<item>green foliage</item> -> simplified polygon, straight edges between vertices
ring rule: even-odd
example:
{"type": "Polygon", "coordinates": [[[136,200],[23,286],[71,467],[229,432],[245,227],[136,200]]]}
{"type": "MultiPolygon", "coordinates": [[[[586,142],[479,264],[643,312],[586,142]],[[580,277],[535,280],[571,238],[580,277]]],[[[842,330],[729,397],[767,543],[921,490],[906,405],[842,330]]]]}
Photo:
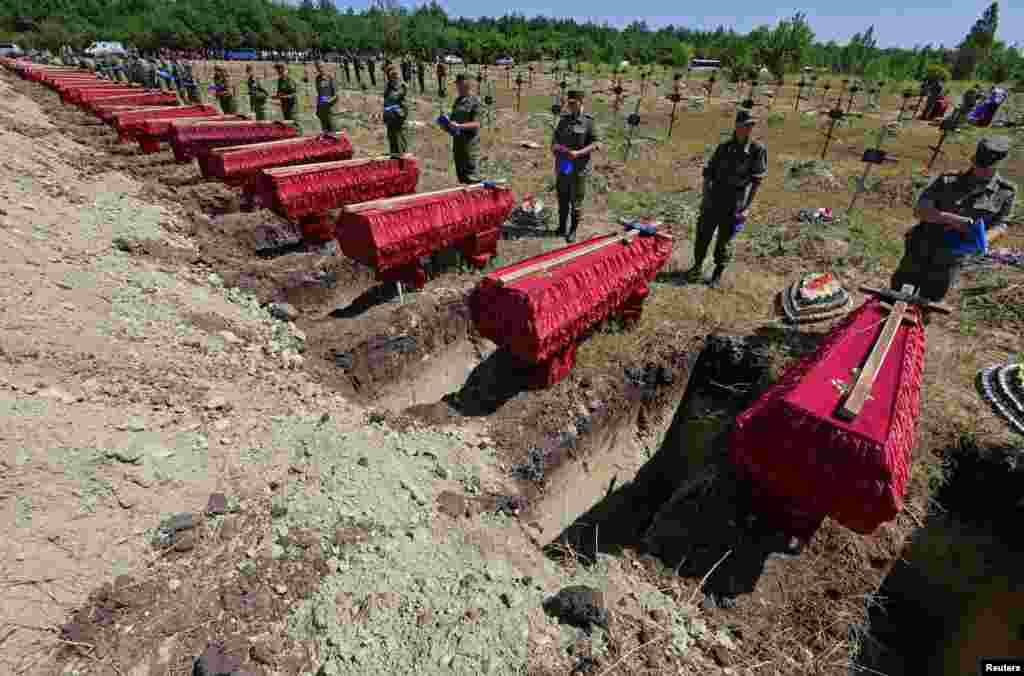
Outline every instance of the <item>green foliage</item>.
{"type": "MultiPolygon", "coordinates": [[[[374,0],[367,9],[339,11],[332,0],[298,0],[286,3],[267,0],[87,0],[5,0],[0,3],[0,36],[26,46],[56,49],[65,44],[80,48],[95,40],[118,40],[140,48],[250,47],[271,49],[382,50],[392,53],[411,53],[427,58],[451,50],[472,61],[488,61],[509,54],[520,62],[545,58],[616,65],[626,59],[634,66],[661,65],[683,69],[693,57],[720,59],[727,70],[722,77],[749,80],[752,71],[764,64],[776,81],[806,65],[837,76],[863,76],[875,79],[923,78],[929,69],[942,67],[944,52],[927,45],[918,49],[879,49],[873,27],[854,35],[848,44],[816,43],[807,16],[799,12],[773,26],[761,25],[745,36],[724,28],[708,32],[669,25],[655,31],[639,20],[621,30],[600,24],[512,14],[495,18],[451,18],[436,0],[411,8],[395,0],[374,0]]],[[[960,70],[968,69],[987,80],[1006,81],[1024,75],[1024,56],[993,39],[999,11],[994,4],[976,24],[961,46],[960,70]]]]}
{"type": "Polygon", "coordinates": [[[928,66],[925,72],[925,76],[927,79],[943,81],[943,82],[948,81],[951,77],[950,71],[944,66],[940,64],[933,64],[928,66]]]}

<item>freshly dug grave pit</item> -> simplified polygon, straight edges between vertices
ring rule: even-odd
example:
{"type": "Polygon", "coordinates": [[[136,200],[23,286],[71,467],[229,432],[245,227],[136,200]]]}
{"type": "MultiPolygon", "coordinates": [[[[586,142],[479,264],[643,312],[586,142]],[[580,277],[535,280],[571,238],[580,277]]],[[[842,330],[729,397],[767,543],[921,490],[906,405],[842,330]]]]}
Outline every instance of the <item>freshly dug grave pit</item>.
{"type": "Polygon", "coordinates": [[[787,553],[785,536],[745,521],[749,487],[737,477],[728,460],[728,438],[736,416],[764,390],[775,375],[778,341],[790,341],[789,352],[795,356],[813,349],[820,335],[767,331],[743,338],[711,336],[693,367],[690,382],[657,452],[632,481],[616,489],[559,533],[550,550],[553,556],[571,555],[582,561],[600,560],[600,555],[652,558],[660,563],[651,574],[653,583],[667,585],[678,575],[704,593],[702,603],[711,623],[730,627],[744,637],[745,660],[777,664],[786,673],[848,673],[847,656],[857,653],[867,620],[866,599],[876,592],[886,569],[899,554],[906,535],[914,529],[914,521],[903,516],[869,536],[860,536],[827,519],[799,554],[787,553]],[[835,654],[835,664],[824,663],[807,649],[819,654],[835,654]]]}
{"type": "Polygon", "coordinates": [[[893,676],[923,673],[946,676],[976,673],[981,658],[1024,657],[1024,555],[1021,551],[1020,519],[1024,512],[1024,466],[1021,449],[982,449],[971,447],[950,453],[953,468],[936,498],[946,511],[933,514],[908,544],[882,586],[871,609],[869,637],[859,665],[893,676]]]}

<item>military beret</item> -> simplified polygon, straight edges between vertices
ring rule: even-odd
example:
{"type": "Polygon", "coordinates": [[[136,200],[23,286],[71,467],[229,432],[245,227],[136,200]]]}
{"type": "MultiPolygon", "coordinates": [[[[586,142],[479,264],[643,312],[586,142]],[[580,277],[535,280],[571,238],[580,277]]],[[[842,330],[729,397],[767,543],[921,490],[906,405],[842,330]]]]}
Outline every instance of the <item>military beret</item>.
{"type": "Polygon", "coordinates": [[[757,123],[757,119],[753,115],[750,110],[741,108],[737,113],[736,120],[736,126],[753,126],[757,123]]]}
{"type": "Polygon", "coordinates": [[[455,80],[456,82],[465,81],[468,79],[465,73],[460,73],[456,75],[455,80]]]}
{"type": "Polygon", "coordinates": [[[567,99],[574,99],[582,101],[584,99],[584,95],[583,91],[574,89],[567,92],[567,99]]]}

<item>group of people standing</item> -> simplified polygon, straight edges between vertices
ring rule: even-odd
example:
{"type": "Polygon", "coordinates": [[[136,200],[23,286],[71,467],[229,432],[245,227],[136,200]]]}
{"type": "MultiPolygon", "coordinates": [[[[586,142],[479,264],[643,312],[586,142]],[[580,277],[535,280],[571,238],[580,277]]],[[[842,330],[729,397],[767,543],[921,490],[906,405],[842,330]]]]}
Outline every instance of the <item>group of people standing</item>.
{"type": "MultiPolygon", "coordinates": [[[[957,277],[964,241],[976,237],[994,239],[1004,233],[1015,204],[1016,186],[999,175],[996,167],[1009,155],[1007,138],[985,138],[979,143],[970,167],[964,171],[939,175],[923,193],[914,212],[920,223],[907,233],[905,254],[890,282],[894,290],[911,283],[921,296],[933,301],[942,301],[957,277]]],[[[758,121],[750,110],[739,109],[732,136],[716,148],[703,172],[703,195],[696,227],[693,265],[685,275],[690,282],[702,281],[704,261],[712,245],[715,268],[708,283],[717,288],[733,256],[733,241],[744,226],[749,209],[768,171],[767,148],[750,137],[758,121]]],[[[566,96],[566,108],[554,128],[551,141],[558,206],[558,234],[573,243],[581,221],[592,153],[600,150],[600,138],[594,118],[583,112],[584,92],[572,89],[566,96]]],[[[458,183],[469,184],[481,181],[478,169],[482,107],[464,72],[454,78],[457,94],[445,124],[453,139],[453,153],[458,183]]],[[[125,65],[111,59],[93,63],[62,54],[65,59],[119,80],[136,82],[151,88],[176,86],[184,101],[199,102],[198,88],[190,64],[132,57],[125,65]]],[[[383,120],[392,157],[408,152],[407,126],[410,62],[385,64],[386,83],[383,93],[383,120]]],[[[255,76],[252,65],[246,66],[248,96],[254,117],[266,120],[266,104],[271,97],[279,103],[283,119],[298,124],[298,90],[284,63],[276,63],[277,89],[272,97],[255,76]]],[[[316,115],[324,132],[335,132],[333,118],[338,96],[336,80],[319,61],[315,63],[316,115]]],[[[236,113],[235,94],[225,67],[215,66],[213,90],[225,114],[236,113]]],[[[944,90],[941,81],[926,81],[921,92],[928,98],[921,118],[934,116],[944,90]]],[[[968,114],[978,103],[981,93],[974,87],[966,93],[958,113],[968,114]]],[[[446,94],[447,68],[440,62],[436,67],[439,95],[446,94]]],[[[357,74],[362,70],[358,59],[354,61],[357,74]]],[[[422,88],[423,68],[419,72],[422,88]]]]}

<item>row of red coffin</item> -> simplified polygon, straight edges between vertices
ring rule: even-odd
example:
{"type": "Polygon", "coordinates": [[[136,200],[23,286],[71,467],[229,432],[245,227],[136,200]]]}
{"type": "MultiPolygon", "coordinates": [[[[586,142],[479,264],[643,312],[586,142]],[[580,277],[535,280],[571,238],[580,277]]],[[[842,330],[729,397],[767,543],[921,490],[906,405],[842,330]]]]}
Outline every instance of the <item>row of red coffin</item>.
{"type": "MultiPolygon", "coordinates": [[[[502,222],[506,220],[516,200],[509,189],[473,185],[425,194],[413,194],[418,180],[418,165],[412,156],[352,160],[352,146],[342,134],[300,139],[292,126],[212,117],[212,106],[141,108],[120,98],[108,104],[109,89],[86,79],[67,82],[56,76],[49,81],[68,98],[103,114],[122,136],[166,133],[174,147],[198,158],[202,173],[243,187],[248,198],[302,224],[309,239],[337,238],[345,255],[376,269],[380,278],[400,280],[420,288],[425,280],[418,259],[449,246],[457,246],[470,261],[482,267],[495,252],[502,222]],[[333,227],[326,217],[327,210],[343,208],[333,227]]],[[[671,256],[672,239],[662,236],[625,238],[611,234],[576,244],[496,270],[485,277],[470,296],[470,308],[479,333],[505,347],[533,369],[537,384],[550,385],[564,377],[573,364],[577,340],[591,327],[613,314],[638,319],[650,282],[671,256]]]]}

